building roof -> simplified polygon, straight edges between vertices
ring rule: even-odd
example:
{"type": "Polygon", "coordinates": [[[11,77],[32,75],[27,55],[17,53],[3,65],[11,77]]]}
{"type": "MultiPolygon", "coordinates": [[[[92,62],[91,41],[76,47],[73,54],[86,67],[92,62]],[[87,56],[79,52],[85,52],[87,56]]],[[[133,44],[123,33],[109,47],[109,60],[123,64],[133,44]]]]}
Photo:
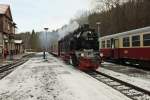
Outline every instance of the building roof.
{"type": "Polygon", "coordinates": [[[9,7],[9,5],[4,4],[0,4],[0,14],[5,14],[6,12],[9,7]]]}
{"type": "Polygon", "coordinates": [[[24,42],[21,40],[14,40],[14,43],[17,44],[22,44],[24,42]]]}

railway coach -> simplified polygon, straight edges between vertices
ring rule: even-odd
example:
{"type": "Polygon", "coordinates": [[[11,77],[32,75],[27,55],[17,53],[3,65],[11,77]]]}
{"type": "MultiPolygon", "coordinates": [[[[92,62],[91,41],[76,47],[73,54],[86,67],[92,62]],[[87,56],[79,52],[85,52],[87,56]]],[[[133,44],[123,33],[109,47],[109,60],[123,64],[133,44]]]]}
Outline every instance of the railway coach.
{"type": "Polygon", "coordinates": [[[119,33],[112,35],[110,35],[102,37],[99,38],[100,44],[100,52],[103,56],[104,59],[110,59],[124,63],[125,62],[129,62],[129,63],[134,65],[137,64],[141,66],[139,67],[144,67],[150,69],[150,27],[146,27],[138,29],[137,29],[125,32],[119,33]]]}

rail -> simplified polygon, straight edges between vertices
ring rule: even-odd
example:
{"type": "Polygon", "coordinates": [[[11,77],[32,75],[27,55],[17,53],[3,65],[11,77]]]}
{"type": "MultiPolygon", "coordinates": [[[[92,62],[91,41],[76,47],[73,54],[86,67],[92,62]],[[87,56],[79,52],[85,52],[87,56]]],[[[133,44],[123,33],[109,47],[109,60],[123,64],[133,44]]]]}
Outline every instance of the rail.
{"type": "Polygon", "coordinates": [[[96,71],[92,71],[94,72],[90,72],[86,73],[88,74],[94,78],[100,81],[116,90],[130,98],[130,99],[135,100],[150,100],[150,91],[148,91],[142,88],[129,83],[125,82],[122,80],[120,80],[116,78],[103,73],[96,71]]]}
{"type": "Polygon", "coordinates": [[[29,58],[33,56],[34,56],[34,54],[30,54],[25,56],[24,56],[19,60],[15,62],[2,66],[0,66],[0,79],[4,78],[6,76],[12,72],[14,70],[16,70],[14,69],[21,65],[25,63],[27,61],[28,61],[29,58]]]}

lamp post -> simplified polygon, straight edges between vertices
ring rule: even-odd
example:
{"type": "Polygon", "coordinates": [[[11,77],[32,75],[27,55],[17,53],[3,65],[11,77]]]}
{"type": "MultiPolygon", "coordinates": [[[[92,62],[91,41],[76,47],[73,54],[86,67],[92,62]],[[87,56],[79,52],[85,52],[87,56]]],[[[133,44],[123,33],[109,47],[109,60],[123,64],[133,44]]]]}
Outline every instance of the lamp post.
{"type": "Polygon", "coordinates": [[[45,32],[45,36],[44,34],[45,38],[45,44],[43,54],[43,58],[46,59],[47,46],[47,34],[48,28],[44,28],[45,32]]]}
{"type": "Polygon", "coordinates": [[[100,39],[100,26],[101,22],[97,22],[96,24],[98,29],[98,36],[100,39]]]}
{"type": "MultiPolygon", "coordinates": [[[[102,37],[101,36],[100,32],[100,28],[101,22],[97,22],[96,25],[97,23],[98,33],[98,38],[102,37]]],[[[102,51],[99,51],[100,53],[101,62],[103,62],[103,53],[100,52],[102,51]]],[[[102,42],[100,40],[99,38],[99,42],[102,42]]],[[[101,46],[101,43],[100,44],[101,46]]]]}

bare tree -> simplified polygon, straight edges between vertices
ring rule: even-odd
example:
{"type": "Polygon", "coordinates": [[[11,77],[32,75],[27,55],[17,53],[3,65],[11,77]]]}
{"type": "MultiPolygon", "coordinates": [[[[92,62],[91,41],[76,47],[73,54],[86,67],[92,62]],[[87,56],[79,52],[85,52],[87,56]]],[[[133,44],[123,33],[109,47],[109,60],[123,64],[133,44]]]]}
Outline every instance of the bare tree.
{"type": "Polygon", "coordinates": [[[150,0],[126,0],[126,2],[122,0],[96,0],[98,1],[102,3],[103,3],[104,9],[100,12],[93,12],[93,13],[89,15],[89,23],[92,27],[96,28],[96,22],[101,22],[101,31],[102,35],[114,34],[115,33],[121,32],[138,28],[148,26],[150,25],[150,15],[149,11],[150,7],[150,0]]]}
{"type": "Polygon", "coordinates": [[[88,20],[89,12],[87,11],[78,11],[76,15],[78,15],[74,17],[76,18],[69,20],[73,22],[74,21],[76,21],[79,25],[88,24],[89,23],[88,20]]]}

